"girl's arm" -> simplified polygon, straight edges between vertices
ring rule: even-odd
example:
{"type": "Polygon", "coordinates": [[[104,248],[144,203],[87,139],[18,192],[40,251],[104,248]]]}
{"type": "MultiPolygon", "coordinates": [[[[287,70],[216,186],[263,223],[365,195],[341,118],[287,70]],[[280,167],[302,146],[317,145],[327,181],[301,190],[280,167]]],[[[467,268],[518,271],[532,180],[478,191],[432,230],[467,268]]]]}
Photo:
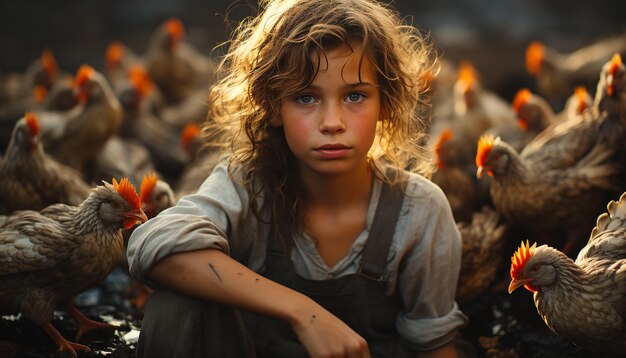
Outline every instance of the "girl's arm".
{"type": "Polygon", "coordinates": [[[173,254],[157,262],[149,272],[148,277],[158,283],[188,295],[284,320],[290,324],[300,341],[312,357],[340,356],[345,357],[370,357],[366,341],[344,323],[311,299],[291,289],[267,279],[246,267],[218,249],[203,249],[173,254]]]}

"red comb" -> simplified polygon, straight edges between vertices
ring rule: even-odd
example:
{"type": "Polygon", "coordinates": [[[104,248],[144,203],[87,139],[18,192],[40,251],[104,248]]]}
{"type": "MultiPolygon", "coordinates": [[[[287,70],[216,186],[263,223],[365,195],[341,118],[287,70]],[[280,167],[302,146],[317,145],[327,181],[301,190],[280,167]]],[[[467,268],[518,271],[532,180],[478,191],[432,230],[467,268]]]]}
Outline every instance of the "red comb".
{"type": "Polygon", "coordinates": [[[95,71],[94,68],[88,65],[85,64],[81,66],[77,72],[75,79],[75,85],[78,87],[82,87],[92,76],[95,71]]]}
{"type": "Polygon", "coordinates": [[[181,38],[184,33],[184,27],[181,21],[177,18],[170,18],[166,23],[166,28],[168,33],[173,39],[177,40],[181,38]]]}
{"type": "Polygon", "coordinates": [[[445,143],[453,138],[453,134],[452,129],[448,128],[441,132],[441,133],[437,139],[434,146],[434,150],[437,158],[437,165],[439,169],[443,168],[444,167],[444,163],[441,159],[441,153],[442,147],[445,143]]]}
{"type": "Polygon", "coordinates": [[[48,93],[48,92],[47,88],[43,85],[36,85],[33,90],[33,96],[36,102],[39,103],[43,102],[43,101],[46,97],[48,93]]]}
{"type": "Polygon", "coordinates": [[[513,103],[512,105],[515,112],[518,113],[521,109],[529,100],[532,96],[532,94],[530,90],[526,88],[521,88],[517,93],[514,98],[513,103]]]}
{"type": "Polygon", "coordinates": [[[532,75],[536,75],[540,72],[541,68],[541,64],[543,60],[544,56],[544,46],[539,42],[535,41],[530,43],[526,50],[526,59],[525,63],[527,72],[532,75]]]}
{"type": "Polygon", "coordinates": [[[33,137],[38,135],[40,130],[38,120],[34,112],[26,112],[25,115],[25,120],[27,125],[29,129],[30,135],[33,137]]]}
{"type": "Polygon", "coordinates": [[[590,104],[589,100],[590,98],[586,89],[584,86],[579,86],[575,88],[575,95],[577,99],[578,103],[577,108],[577,113],[580,114],[587,108],[591,105],[590,104]]]}
{"type": "Polygon", "coordinates": [[[477,75],[476,71],[474,67],[471,63],[466,61],[462,61],[459,65],[458,74],[458,80],[465,84],[464,91],[468,91],[474,84],[476,80],[477,75]]]}
{"type": "Polygon", "coordinates": [[[119,184],[114,177],[112,181],[114,188],[120,196],[126,200],[134,209],[138,210],[141,208],[141,204],[139,196],[138,196],[135,188],[130,182],[127,178],[122,178],[119,184]]]}
{"type": "Polygon", "coordinates": [[[141,202],[147,202],[157,182],[157,178],[156,173],[152,172],[143,176],[140,186],[140,196],[141,202]]]}
{"type": "Polygon", "coordinates": [[[530,247],[527,239],[525,245],[523,241],[518,249],[514,254],[511,259],[510,275],[512,279],[518,279],[520,272],[528,260],[533,254],[537,244],[535,243],[530,247]]]}
{"type": "Polygon", "coordinates": [[[153,86],[148,73],[143,66],[136,64],[129,70],[129,79],[141,97],[145,96],[148,93],[152,90],[153,86]]]}
{"type": "Polygon", "coordinates": [[[475,162],[476,160],[476,166],[479,167],[483,166],[486,158],[490,151],[494,145],[494,136],[487,134],[480,137],[478,144],[477,152],[475,162]]]}
{"type": "Polygon", "coordinates": [[[610,75],[607,79],[607,85],[606,92],[608,96],[613,96],[615,89],[615,76],[617,72],[622,66],[622,62],[620,54],[616,53],[612,58],[610,63],[609,74],[610,75]]]}
{"type": "Polygon", "coordinates": [[[621,55],[618,53],[616,53],[612,58],[610,64],[610,74],[614,76],[618,69],[622,66],[622,62],[621,55]]]}
{"type": "Polygon", "coordinates": [[[191,140],[199,136],[201,132],[199,125],[193,122],[186,124],[181,134],[180,140],[181,146],[186,149],[188,145],[191,140]]]}
{"type": "Polygon", "coordinates": [[[121,43],[116,41],[109,44],[106,51],[105,56],[105,61],[108,68],[116,68],[119,66],[124,53],[124,45],[121,43]]]}
{"type": "Polygon", "coordinates": [[[42,66],[47,74],[51,77],[55,76],[57,72],[58,66],[56,61],[51,50],[47,49],[44,49],[41,55],[41,60],[42,66]]]}

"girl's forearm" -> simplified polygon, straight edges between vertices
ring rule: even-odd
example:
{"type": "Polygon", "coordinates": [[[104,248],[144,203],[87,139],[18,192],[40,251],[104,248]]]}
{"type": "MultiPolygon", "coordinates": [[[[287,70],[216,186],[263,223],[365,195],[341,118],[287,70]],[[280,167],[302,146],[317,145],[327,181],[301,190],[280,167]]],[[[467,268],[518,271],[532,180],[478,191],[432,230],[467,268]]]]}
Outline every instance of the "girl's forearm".
{"type": "Polygon", "coordinates": [[[217,249],[202,250],[173,254],[158,262],[148,274],[151,279],[165,286],[188,295],[273,317],[287,321],[311,357],[344,356],[369,357],[369,350],[365,340],[344,323],[311,299],[289,288],[267,279],[251,270],[217,249]]]}
{"type": "Polygon", "coordinates": [[[241,309],[247,310],[274,317],[288,321],[291,325],[298,324],[300,320],[305,320],[307,316],[307,310],[312,311],[308,315],[313,315],[319,308],[315,302],[306,296],[279,284],[267,279],[246,267],[216,248],[193,251],[173,254],[158,262],[151,270],[148,275],[152,280],[167,287],[188,295],[241,309]]]}

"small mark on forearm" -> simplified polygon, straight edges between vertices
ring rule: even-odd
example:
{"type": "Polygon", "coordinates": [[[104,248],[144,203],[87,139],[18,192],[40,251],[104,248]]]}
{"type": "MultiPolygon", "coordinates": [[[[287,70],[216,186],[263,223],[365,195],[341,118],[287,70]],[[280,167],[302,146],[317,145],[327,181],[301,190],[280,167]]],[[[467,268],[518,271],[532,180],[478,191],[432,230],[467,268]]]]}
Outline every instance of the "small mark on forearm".
{"type": "Polygon", "coordinates": [[[219,274],[215,268],[210,262],[208,265],[219,280],[221,283],[222,281],[222,280],[219,274]]]}
{"type": "Polygon", "coordinates": [[[241,272],[237,272],[238,277],[239,276],[243,276],[243,273],[241,272]]]}
{"type": "Polygon", "coordinates": [[[255,283],[259,283],[259,278],[255,278],[255,283]]]}
{"type": "Polygon", "coordinates": [[[310,321],[311,324],[313,324],[315,319],[316,319],[316,315],[312,315],[310,321]]]}

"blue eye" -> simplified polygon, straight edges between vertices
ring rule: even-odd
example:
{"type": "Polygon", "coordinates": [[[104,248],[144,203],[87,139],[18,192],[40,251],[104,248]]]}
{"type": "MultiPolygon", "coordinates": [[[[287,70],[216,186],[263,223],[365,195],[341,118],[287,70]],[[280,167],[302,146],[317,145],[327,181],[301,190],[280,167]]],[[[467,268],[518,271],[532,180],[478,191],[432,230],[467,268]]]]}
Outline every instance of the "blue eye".
{"type": "Polygon", "coordinates": [[[303,95],[296,98],[296,102],[300,104],[310,104],[314,102],[315,100],[315,98],[311,95],[303,95]]]}
{"type": "Polygon", "coordinates": [[[350,102],[354,103],[358,103],[364,100],[365,96],[361,93],[355,92],[356,93],[351,93],[346,96],[346,99],[350,102]]]}

